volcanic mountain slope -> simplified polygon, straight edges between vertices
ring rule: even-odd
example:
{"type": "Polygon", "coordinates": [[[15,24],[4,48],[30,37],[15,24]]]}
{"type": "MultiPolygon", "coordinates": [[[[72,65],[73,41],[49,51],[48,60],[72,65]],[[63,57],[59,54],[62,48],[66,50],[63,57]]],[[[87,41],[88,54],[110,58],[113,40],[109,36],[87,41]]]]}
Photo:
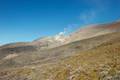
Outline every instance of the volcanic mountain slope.
{"type": "MultiPolygon", "coordinates": [[[[54,62],[66,57],[67,57],[77,54],[79,52],[86,51],[90,49],[92,49],[104,43],[106,43],[112,41],[119,40],[120,38],[120,34],[119,32],[117,33],[113,33],[100,36],[96,37],[83,40],[78,41],[68,44],[58,47],[50,49],[44,50],[36,50],[28,52],[22,52],[22,51],[18,53],[17,52],[15,53],[2,54],[1,52],[0,56],[1,54],[0,61],[1,59],[0,64],[0,68],[11,67],[17,67],[22,66],[20,67],[33,64],[40,64],[48,62],[54,61],[54,62]],[[11,57],[12,56],[14,57],[11,57]]],[[[16,51],[16,48],[15,49],[16,51]]]]}
{"type": "Polygon", "coordinates": [[[19,55],[11,59],[7,59],[7,61],[5,58],[1,60],[0,69],[0,80],[120,80],[120,32],[115,32],[117,33],[113,33],[95,37],[84,40],[82,40],[68,44],[67,45],[52,49],[48,50],[45,54],[43,50],[43,53],[48,57],[49,55],[49,59],[41,58],[39,57],[43,55],[41,51],[37,53],[25,54],[19,55]],[[81,49],[82,46],[86,46],[87,44],[93,46],[92,48],[82,50],[83,48],[81,49]],[[60,48],[62,50],[64,49],[65,50],[65,54],[63,50],[60,53],[55,52],[58,50],[59,52],[60,48]],[[101,44],[95,46],[96,43],[97,45],[99,42],[98,40],[100,40],[101,44]],[[72,49],[75,49],[72,54],[70,53],[72,49]],[[56,57],[58,59],[53,58],[52,56],[56,57]],[[69,54],[69,56],[64,56],[67,54],[69,54]],[[85,43],[81,45],[84,41],[85,43]],[[56,56],[58,54],[59,57],[56,56]],[[93,42],[92,43],[92,44],[89,43],[93,42]],[[52,55],[55,54],[57,54],[56,55],[52,55]],[[107,41],[105,40],[108,39],[107,41]],[[67,51],[68,49],[68,53],[67,51]],[[62,54],[62,58],[61,56],[62,54]],[[3,64],[2,62],[3,60],[3,64]]]}
{"type": "MultiPolygon", "coordinates": [[[[94,32],[94,29],[90,30],[87,28],[84,33],[87,36],[87,32],[92,34],[85,38],[86,39],[80,38],[82,39],[76,37],[76,34],[74,35],[76,38],[66,44],[66,43],[56,47],[42,49],[38,47],[41,47],[35,44],[41,41],[45,43],[47,42],[45,41],[52,40],[50,39],[53,37],[41,39],[34,42],[25,43],[21,43],[5,45],[0,47],[0,80],[120,80],[120,59],[119,61],[120,55],[120,40],[119,23],[114,23],[112,24],[107,25],[103,26],[103,30],[100,29],[96,31],[94,32]],[[102,34],[98,35],[92,33],[96,33],[99,32],[99,33],[104,32],[104,34],[102,34]],[[108,32],[110,33],[106,33],[106,28],[112,31],[108,32]]],[[[72,38],[71,36],[71,38],[66,41],[73,39],[72,38]]],[[[52,39],[53,40],[56,40],[54,39],[56,38],[52,39]]]]}
{"type": "Polygon", "coordinates": [[[120,22],[116,22],[114,23],[106,24],[102,24],[89,26],[85,28],[80,29],[74,32],[69,35],[64,35],[64,31],[63,33],[60,33],[54,36],[43,37],[35,40],[31,42],[25,42],[15,43],[9,44],[2,46],[0,46],[0,53],[5,53],[3,54],[10,53],[15,53],[13,52],[17,53],[16,52],[18,53],[22,51],[25,52],[27,51],[28,52],[34,51],[38,49],[48,49],[56,47],[67,44],[72,42],[77,41],[84,39],[91,38],[97,36],[106,34],[114,32],[116,32],[120,31],[120,22]],[[3,50],[4,48],[5,52],[1,52],[2,48],[3,50]],[[13,49],[16,48],[18,49],[13,49]],[[28,46],[28,50],[27,48],[28,46]],[[6,48],[7,50],[5,50],[6,48]]]}

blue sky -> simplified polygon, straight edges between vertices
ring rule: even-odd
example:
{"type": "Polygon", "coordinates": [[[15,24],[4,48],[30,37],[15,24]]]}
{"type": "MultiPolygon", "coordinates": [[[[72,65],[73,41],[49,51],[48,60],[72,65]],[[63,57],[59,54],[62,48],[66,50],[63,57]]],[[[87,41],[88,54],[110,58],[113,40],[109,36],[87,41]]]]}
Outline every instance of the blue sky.
{"type": "Polygon", "coordinates": [[[45,36],[53,35],[58,33],[64,30],[65,29],[69,31],[76,29],[76,28],[90,24],[104,23],[108,22],[112,22],[120,19],[120,0],[0,0],[0,44],[4,44],[12,42],[33,41],[31,40],[33,40],[40,37],[45,36]]]}

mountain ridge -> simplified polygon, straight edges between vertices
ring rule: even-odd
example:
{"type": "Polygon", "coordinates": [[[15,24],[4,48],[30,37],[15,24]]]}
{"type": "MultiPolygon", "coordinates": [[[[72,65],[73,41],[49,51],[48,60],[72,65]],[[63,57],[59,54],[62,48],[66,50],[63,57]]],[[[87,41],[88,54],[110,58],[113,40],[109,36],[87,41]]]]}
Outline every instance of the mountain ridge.
{"type": "Polygon", "coordinates": [[[65,33],[66,32],[60,33],[58,34],[54,36],[54,35],[52,36],[42,37],[32,41],[33,42],[19,42],[10,44],[6,44],[1,46],[0,47],[7,46],[13,46],[11,45],[15,46],[15,44],[19,46],[20,45],[27,45],[36,46],[43,49],[52,48],[66,44],[73,42],[79,40],[77,41],[84,39],[91,38],[96,36],[103,35],[108,33],[119,32],[120,30],[120,21],[118,21],[113,23],[101,24],[93,25],[83,28],[78,29],[78,30],[73,32],[68,35],[64,35],[65,33]]]}

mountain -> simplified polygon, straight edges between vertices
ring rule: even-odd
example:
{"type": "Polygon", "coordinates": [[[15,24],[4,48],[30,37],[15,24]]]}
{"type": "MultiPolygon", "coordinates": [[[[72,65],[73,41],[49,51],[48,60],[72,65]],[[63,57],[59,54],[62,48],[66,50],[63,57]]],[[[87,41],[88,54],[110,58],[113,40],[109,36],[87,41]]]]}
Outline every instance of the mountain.
{"type": "Polygon", "coordinates": [[[117,22],[109,24],[104,24],[87,27],[70,34],[69,36],[65,36],[61,34],[54,36],[41,38],[31,42],[25,43],[16,43],[5,45],[0,47],[0,80],[120,80],[120,59],[119,61],[120,55],[120,26],[120,22],[117,22]]]}
{"type": "Polygon", "coordinates": [[[52,48],[66,44],[76,41],[79,41],[80,40],[89,38],[97,36],[106,34],[115,32],[120,31],[120,22],[118,21],[119,22],[112,23],[108,24],[110,23],[106,24],[92,25],[88,26],[84,28],[80,28],[80,29],[74,32],[69,34],[70,35],[64,35],[64,33],[59,33],[58,35],[45,37],[38,39],[32,42],[35,43],[33,44],[40,46],[40,47],[44,46],[44,48],[48,47],[46,48],[52,48]]]}
{"type": "Polygon", "coordinates": [[[32,47],[38,49],[47,49],[56,47],[61,46],[65,44],[71,43],[72,42],[81,40],[94,37],[97,36],[106,34],[120,31],[120,23],[118,20],[118,22],[106,24],[93,25],[85,27],[86,28],[80,28],[79,30],[75,31],[72,33],[68,35],[64,35],[66,34],[63,32],[60,33],[56,35],[52,36],[42,37],[35,40],[31,42],[22,42],[9,44],[1,46],[0,47],[0,48],[7,47],[5,48],[10,47],[20,47],[25,46],[23,47],[27,46],[32,47]]]}

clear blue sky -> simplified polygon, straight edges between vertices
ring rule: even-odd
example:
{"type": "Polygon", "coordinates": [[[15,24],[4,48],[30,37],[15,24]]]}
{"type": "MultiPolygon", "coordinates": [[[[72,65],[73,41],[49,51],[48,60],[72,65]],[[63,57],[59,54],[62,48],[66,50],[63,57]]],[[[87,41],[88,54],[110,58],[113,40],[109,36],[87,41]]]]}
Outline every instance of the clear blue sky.
{"type": "Polygon", "coordinates": [[[69,31],[70,29],[72,30],[78,27],[83,26],[89,24],[100,23],[116,21],[116,20],[120,19],[120,0],[0,0],[0,44],[4,44],[12,42],[31,41],[35,39],[43,36],[52,35],[56,34],[64,30],[64,28],[68,29],[69,31]]]}

